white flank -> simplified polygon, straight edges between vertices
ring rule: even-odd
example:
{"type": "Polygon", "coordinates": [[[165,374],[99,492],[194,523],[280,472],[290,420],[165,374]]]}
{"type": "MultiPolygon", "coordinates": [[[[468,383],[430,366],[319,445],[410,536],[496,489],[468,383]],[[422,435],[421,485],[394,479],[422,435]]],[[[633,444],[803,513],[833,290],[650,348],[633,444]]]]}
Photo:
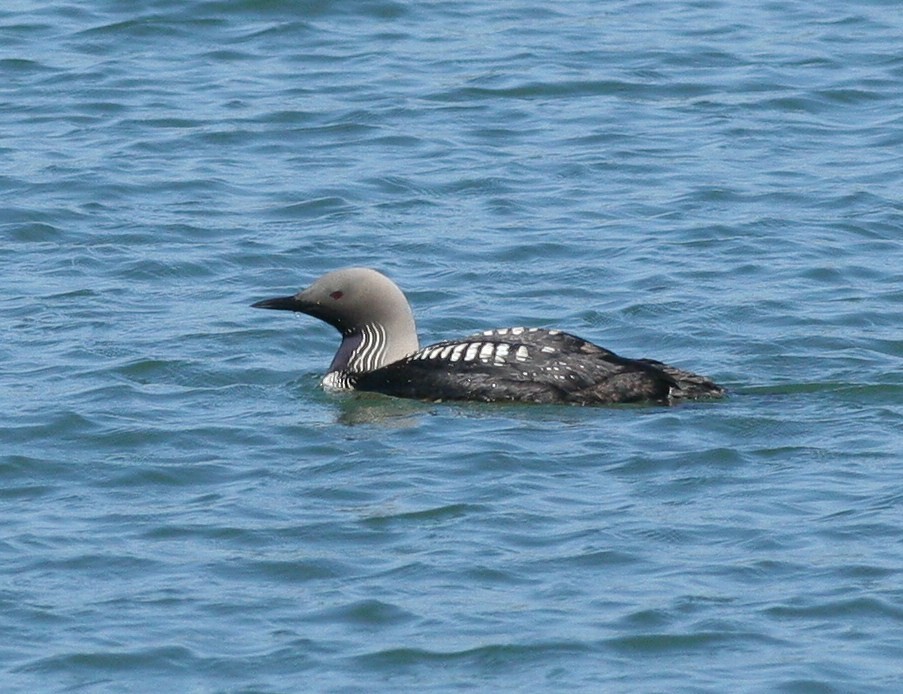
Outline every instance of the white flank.
{"type": "Polygon", "coordinates": [[[326,374],[320,383],[325,389],[334,390],[344,390],[348,389],[347,377],[339,372],[334,371],[326,374]]]}

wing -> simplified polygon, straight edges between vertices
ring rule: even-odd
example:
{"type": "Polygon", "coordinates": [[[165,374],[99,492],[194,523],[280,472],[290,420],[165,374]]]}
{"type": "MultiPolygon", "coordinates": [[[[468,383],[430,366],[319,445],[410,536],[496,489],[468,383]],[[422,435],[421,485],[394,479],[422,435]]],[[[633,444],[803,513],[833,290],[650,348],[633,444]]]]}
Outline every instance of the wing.
{"type": "Polygon", "coordinates": [[[431,400],[463,400],[592,404],[667,399],[670,389],[675,383],[672,378],[651,363],[626,359],[573,335],[555,330],[508,328],[473,335],[462,340],[440,342],[387,366],[355,377],[354,388],[395,396],[431,400]]]}

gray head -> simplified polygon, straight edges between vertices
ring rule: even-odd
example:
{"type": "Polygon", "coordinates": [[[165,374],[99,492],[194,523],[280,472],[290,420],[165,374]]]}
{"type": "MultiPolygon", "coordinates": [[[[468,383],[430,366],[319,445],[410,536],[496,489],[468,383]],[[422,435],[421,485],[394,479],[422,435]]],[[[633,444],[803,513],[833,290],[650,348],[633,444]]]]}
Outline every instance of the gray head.
{"type": "Polygon", "coordinates": [[[419,347],[413,315],[408,301],[398,286],[383,274],[368,268],[345,268],[328,273],[293,296],[272,298],[254,303],[253,307],[301,312],[323,320],[337,329],[343,335],[343,341],[329,371],[358,372],[369,371],[393,362],[416,351],[419,347]]]}

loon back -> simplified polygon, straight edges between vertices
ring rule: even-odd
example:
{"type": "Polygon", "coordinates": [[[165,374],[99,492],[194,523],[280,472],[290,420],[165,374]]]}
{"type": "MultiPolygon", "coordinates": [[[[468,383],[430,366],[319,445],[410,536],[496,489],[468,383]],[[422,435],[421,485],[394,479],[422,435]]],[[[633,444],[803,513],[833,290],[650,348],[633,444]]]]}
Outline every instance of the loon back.
{"type": "Polygon", "coordinates": [[[573,335],[555,330],[512,328],[491,330],[459,340],[440,342],[419,350],[411,308],[399,287],[381,273],[363,268],[351,268],[328,273],[299,294],[256,302],[253,307],[297,311],[320,318],[338,329],[343,340],[322,383],[328,387],[374,392],[393,396],[429,400],[470,400],[492,402],[568,403],[585,405],[648,401],[667,403],[675,400],[722,396],[725,391],[707,378],[650,359],[627,359],[573,335]]]}
{"type": "Polygon", "coordinates": [[[567,403],[585,405],[648,401],[659,402],[721,395],[723,391],[710,380],[652,360],[627,359],[573,335],[561,331],[519,327],[486,331],[458,341],[446,341],[432,345],[383,368],[353,377],[352,388],[401,397],[434,400],[471,400],[493,402],[567,403]]]}

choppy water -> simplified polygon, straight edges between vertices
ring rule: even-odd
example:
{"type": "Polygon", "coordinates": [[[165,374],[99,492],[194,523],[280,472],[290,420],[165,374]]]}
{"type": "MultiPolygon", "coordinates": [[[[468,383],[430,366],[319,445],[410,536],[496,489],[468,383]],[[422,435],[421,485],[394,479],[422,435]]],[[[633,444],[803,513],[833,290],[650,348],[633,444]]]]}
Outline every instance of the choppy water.
{"type": "Polygon", "coordinates": [[[903,17],[897,3],[473,2],[29,2],[21,0],[0,8],[0,405],[0,687],[4,691],[668,691],[897,692],[903,684],[903,339],[903,17]],[[351,264],[378,266],[409,292],[424,342],[517,323],[564,328],[629,356],[655,357],[710,375],[732,389],[727,401],[676,407],[567,408],[425,404],[331,397],[316,387],[338,337],[317,322],[248,309],[253,300],[295,290],[329,269],[351,264]]]}

